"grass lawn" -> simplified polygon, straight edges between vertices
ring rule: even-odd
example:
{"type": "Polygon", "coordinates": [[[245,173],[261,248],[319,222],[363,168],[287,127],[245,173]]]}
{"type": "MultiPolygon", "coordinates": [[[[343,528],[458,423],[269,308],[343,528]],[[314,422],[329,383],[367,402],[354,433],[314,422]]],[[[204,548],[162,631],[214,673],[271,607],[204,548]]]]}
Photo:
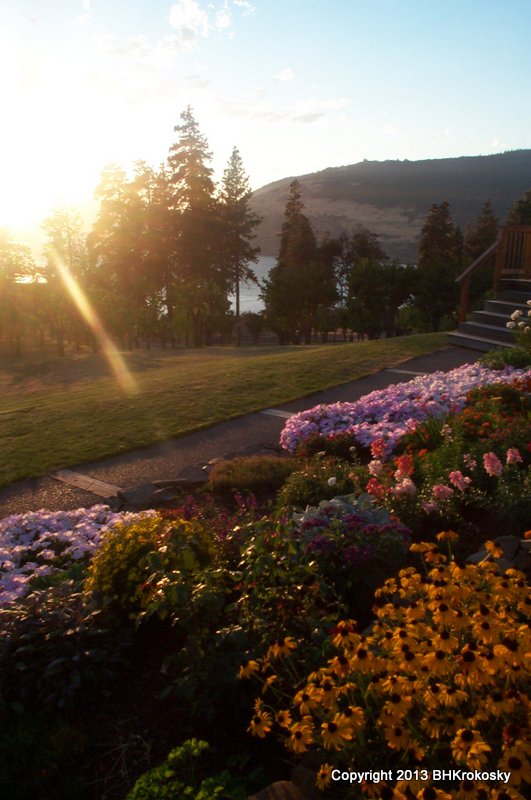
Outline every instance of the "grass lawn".
{"type": "Polygon", "coordinates": [[[155,351],[121,354],[136,386],[134,394],[125,392],[113,376],[102,354],[81,354],[42,358],[32,355],[16,359],[4,359],[0,371],[0,487],[19,479],[41,476],[54,470],[109,456],[199,429],[230,418],[286,402],[372,373],[418,355],[445,347],[446,333],[417,335],[379,341],[286,347],[210,348],[206,350],[155,351]]]}

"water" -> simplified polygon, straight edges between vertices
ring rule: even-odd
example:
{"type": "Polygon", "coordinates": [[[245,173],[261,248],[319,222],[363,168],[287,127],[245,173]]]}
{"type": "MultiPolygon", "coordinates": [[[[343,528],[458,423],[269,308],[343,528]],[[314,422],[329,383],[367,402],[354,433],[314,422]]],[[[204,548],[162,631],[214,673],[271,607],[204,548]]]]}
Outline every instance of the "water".
{"type": "MultiPolygon", "coordinates": [[[[242,314],[247,311],[258,312],[264,309],[263,302],[259,299],[260,287],[253,283],[246,284],[242,283],[240,286],[240,310],[242,314]]],[[[258,256],[258,261],[254,264],[249,264],[259,281],[263,281],[268,275],[270,270],[276,262],[276,258],[271,256],[258,256]]],[[[234,307],[234,299],[231,307],[234,307]]]]}

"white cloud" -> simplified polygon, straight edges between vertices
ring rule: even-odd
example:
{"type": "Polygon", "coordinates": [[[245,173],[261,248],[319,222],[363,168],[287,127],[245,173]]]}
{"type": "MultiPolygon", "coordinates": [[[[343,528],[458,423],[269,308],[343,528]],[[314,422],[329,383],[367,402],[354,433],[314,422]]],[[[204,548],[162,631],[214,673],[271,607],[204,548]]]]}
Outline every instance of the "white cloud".
{"type": "Polygon", "coordinates": [[[288,82],[294,79],[294,71],[290,68],[286,68],[273,76],[276,81],[283,82],[288,82]]]}
{"type": "Polygon", "coordinates": [[[232,116],[274,123],[281,122],[311,124],[323,119],[328,111],[335,111],[341,109],[350,104],[350,98],[332,98],[320,100],[312,97],[300,101],[288,107],[275,105],[266,99],[247,98],[233,99],[224,99],[219,101],[222,110],[232,116]]]}
{"type": "Polygon", "coordinates": [[[247,0],[234,0],[234,5],[241,8],[245,15],[250,15],[254,14],[256,10],[254,6],[247,0]]]}
{"type": "Polygon", "coordinates": [[[206,37],[209,32],[209,27],[208,12],[202,9],[195,0],[180,0],[170,8],[169,20],[170,26],[186,37],[192,36],[201,36],[206,37]]]}

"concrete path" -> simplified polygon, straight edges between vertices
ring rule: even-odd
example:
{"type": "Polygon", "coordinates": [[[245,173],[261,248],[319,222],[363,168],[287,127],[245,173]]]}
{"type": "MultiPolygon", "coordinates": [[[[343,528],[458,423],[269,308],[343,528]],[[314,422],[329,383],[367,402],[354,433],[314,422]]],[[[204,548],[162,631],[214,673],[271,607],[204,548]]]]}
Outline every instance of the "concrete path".
{"type": "Polygon", "coordinates": [[[70,509],[104,502],[119,489],[153,481],[176,478],[186,467],[206,463],[212,459],[276,446],[287,417],[293,413],[324,403],[355,400],[370,392],[393,384],[410,380],[417,375],[442,370],[446,371],[476,360],[481,354],[477,351],[461,348],[451,347],[432,354],[417,357],[397,366],[286,404],[274,409],[267,408],[267,398],[264,398],[264,411],[249,414],[213,426],[204,430],[106,459],[81,465],[43,478],[20,481],[0,491],[0,519],[8,515],[46,508],[51,510],[70,509]]]}

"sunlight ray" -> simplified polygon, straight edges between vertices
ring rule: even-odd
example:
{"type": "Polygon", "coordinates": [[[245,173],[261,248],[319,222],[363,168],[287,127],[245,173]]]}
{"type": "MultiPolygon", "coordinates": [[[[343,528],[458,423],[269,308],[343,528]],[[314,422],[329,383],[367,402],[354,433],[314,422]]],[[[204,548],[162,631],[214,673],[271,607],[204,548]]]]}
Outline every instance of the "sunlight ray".
{"type": "Polygon", "coordinates": [[[83,290],[60,255],[55,250],[54,260],[64,285],[79,311],[95,336],[102,350],[117,381],[125,393],[132,395],[138,394],[140,390],[135,379],[115,345],[83,290]]]}

